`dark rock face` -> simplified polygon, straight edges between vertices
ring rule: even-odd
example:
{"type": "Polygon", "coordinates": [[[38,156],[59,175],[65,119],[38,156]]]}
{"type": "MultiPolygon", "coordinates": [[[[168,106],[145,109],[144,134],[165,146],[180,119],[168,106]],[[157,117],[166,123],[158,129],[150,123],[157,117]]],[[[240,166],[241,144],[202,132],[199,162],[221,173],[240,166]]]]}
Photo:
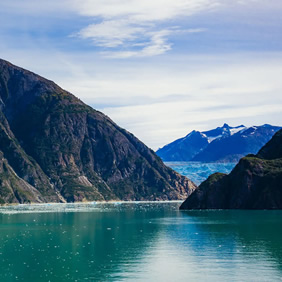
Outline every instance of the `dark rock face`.
{"type": "Polygon", "coordinates": [[[256,154],[262,146],[266,144],[271,138],[281,127],[278,127],[265,124],[261,126],[246,127],[242,125],[235,127],[231,127],[225,123],[223,126],[212,130],[203,132],[193,131],[185,137],[172,142],[156,152],[164,161],[187,161],[210,162],[237,162],[239,159],[248,154],[256,154]]]}
{"type": "Polygon", "coordinates": [[[234,169],[229,175],[219,174],[213,174],[196,189],[186,200],[179,209],[282,209],[282,130],[279,130],[273,137],[259,152],[257,155],[249,155],[241,159],[234,169]]]}
{"type": "Polygon", "coordinates": [[[265,159],[275,159],[282,158],[282,141],[281,143],[282,135],[282,131],[278,131],[268,143],[264,146],[261,149],[258,153],[258,157],[265,159]]]}
{"type": "Polygon", "coordinates": [[[196,187],[191,181],[175,172],[163,164],[159,157],[131,134],[118,126],[108,117],[86,105],[74,96],[62,89],[54,83],[0,59],[0,181],[0,202],[7,203],[76,201],[109,200],[169,200],[186,198],[196,187]]]}

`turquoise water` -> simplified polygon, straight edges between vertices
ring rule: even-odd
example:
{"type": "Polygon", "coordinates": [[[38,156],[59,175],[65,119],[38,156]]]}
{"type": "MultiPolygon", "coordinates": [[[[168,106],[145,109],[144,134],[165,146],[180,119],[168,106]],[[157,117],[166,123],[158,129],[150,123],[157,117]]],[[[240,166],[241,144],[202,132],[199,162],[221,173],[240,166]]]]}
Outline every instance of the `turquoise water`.
{"type": "Polygon", "coordinates": [[[187,177],[193,181],[194,183],[198,185],[206,179],[208,178],[208,176],[216,172],[227,173],[227,174],[235,167],[236,163],[211,163],[189,162],[166,162],[165,164],[173,169],[179,173],[187,177]]]}
{"type": "Polygon", "coordinates": [[[182,212],[178,210],[179,202],[169,203],[65,204],[22,206],[0,208],[0,281],[280,281],[282,276],[282,211],[198,211],[182,212]]]}

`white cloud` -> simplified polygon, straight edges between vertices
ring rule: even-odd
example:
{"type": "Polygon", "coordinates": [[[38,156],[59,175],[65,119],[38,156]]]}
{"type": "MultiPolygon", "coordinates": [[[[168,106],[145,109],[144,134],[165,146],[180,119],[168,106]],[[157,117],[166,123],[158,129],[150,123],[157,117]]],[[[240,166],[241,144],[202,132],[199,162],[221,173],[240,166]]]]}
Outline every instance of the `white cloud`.
{"type": "MultiPolygon", "coordinates": [[[[173,48],[172,40],[172,36],[179,35],[181,31],[188,31],[190,33],[202,32],[206,29],[203,29],[200,22],[198,27],[194,24],[189,26],[189,17],[199,13],[205,14],[229,7],[235,8],[241,6],[249,8],[255,6],[254,2],[259,3],[262,7],[262,0],[152,0],[61,0],[59,1],[51,0],[43,4],[39,1],[33,0],[19,1],[19,0],[0,2],[0,10],[6,13],[20,14],[38,16],[46,19],[58,16],[63,18],[63,14],[72,15],[75,21],[75,13],[87,19],[88,25],[81,29],[73,31],[73,35],[77,36],[81,38],[91,40],[94,45],[100,48],[101,53],[107,57],[118,58],[141,57],[149,57],[166,53],[173,48]],[[173,27],[178,24],[178,31],[173,27]]],[[[13,21],[15,25],[17,21],[13,21]]]]}
{"type": "Polygon", "coordinates": [[[81,30],[77,35],[82,38],[87,39],[92,39],[96,46],[111,48],[122,46],[122,50],[128,47],[132,50],[120,51],[107,51],[101,52],[105,57],[112,58],[148,57],[163,54],[170,50],[172,46],[172,43],[168,42],[168,38],[171,34],[196,33],[205,32],[207,29],[199,28],[180,30],[175,27],[171,27],[170,29],[161,29],[157,31],[150,31],[156,27],[152,24],[133,25],[129,20],[110,20],[97,24],[92,24],[81,30]],[[136,47],[140,47],[137,50],[136,47]]]}
{"type": "Polygon", "coordinates": [[[219,5],[222,0],[153,0],[111,0],[84,0],[83,2],[79,0],[73,0],[74,8],[78,10],[82,15],[95,17],[99,17],[103,19],[122,18],[128,18],[135,22],[142,22],[162,21],[172,19],[176,17],[191,15],[203,10],[208,10],[213,9],[219,5]]]}
{"type": "Polygon", "coordinates": [[[161,30],[157,32],[150,32],[147,34],[150,38],[150,41],[147,43],[143,43],[139,45],[142,46],[146,45],[145,46],[137,51],[124,51],[110,52],[106,52],[102,53],[107,57],[112,58],[120,58],[141,57],[148,57],[162,54],[170,50],[171,48],[171,44],[167,42],[167,36],[172,32],[169,30],[161,30]]]}
{"type": "Polygon", "coordinates": [[[104,21],[98,24],[92,24],[83,29],[79,32],[79,36],[83,38],[89,38],[93,40],[96,45],[106,47],[116,47],[120,45],[124,44],[125,41],[132,41],[136,39],[138,35],[145,32],[145,28],[141,26],[135,26],[131,24],[128,20],[124,20],[120,19],[121,20],[114,20],[104,21]]]}
{"type": "MultiPolygon", "coordinates": [[[[153,56],[163,54],[171,49],[171,43],[167,43],[167,39],[173,30],[163,29],[151,31],[155,29],[155,24],[143,23],[138,23],[140,24],[133,23],[129,20],[120,19],[118,20],[107,20],[97,24],[92,24],[81,30],[78,34],[81,38],[93,40],[94,44],[98,46],[110,48],[123,47],[120,49],[130,49],[125,51],[112,51],[103,52],[103,56],[114,58],[121,58],[138,57],[153,56]]],[[[203,30],[197,29],[191,31],[191,33],[200,32],[203,30]]],[[[175,34],[178,30],[174,30],[175,34]]]]}
{"type": "MultiPolygon", "coordinates": [[[[104,56],[117,58],[140,57],[160,55],[170,50],[173,45],[167,41],[170,35],[177,32],[172,24],[173,21],[177,20],[181,17],[192,15],[201,11],[209,11],[221,4],[216,0],[141,0],[115,0],[102,0],[104,1],[92,0],[82,1],[73,0],[74,6],[82,15],[95,18],[96,24],[91,24],[81,30],[76,35],[85,39],[91,39],[95,45],[108,48],[114,48],[122,46],[122,50],[117,50],[103,52],[104,56]]],[[[191,33],[201,32],[204,30],[200,28],[189,29],[181,27],[184,31],[191,33]]]]}
{"type": "MultiPolygon", "coordinates": [[[[175,23],[179,25],[178,31],[182,31],[189,30],[189,17],[200,13],[205,14],[221,9],[222,10],[226,9],[230,11],[234,10],[238,10],[238,6],[244,9],[253,9],[254,5],[266,6],[260,0],[164,0],[86,0],[82,1],[78,0],[71,0],[75,10],[83,16],[93,19],[94,23],[84,28],[77,33],[79,37],[92,40],[96,46],[112,49],[101,53],[108,57],[115,58],[142,57],[159,55],[168,52],[172,47],[170,40],[170,36],[175,33],[174,27],[175,23]]],[[[194,25],[190,30],[189,33],[201,32],[204,30],[200,25],[197,29],[194,25]]]]}
{"type": "Polygon", "coordinates": [[[151,44],[143,49],[142,51],[142,55],[145,56],[149,56],[162,54],[171,49],[171,45],[166,43],[166,36],[167,36],[172,32],[168,30],[161,30],[161,31],[153,33],[151,39],[151,44]]]}

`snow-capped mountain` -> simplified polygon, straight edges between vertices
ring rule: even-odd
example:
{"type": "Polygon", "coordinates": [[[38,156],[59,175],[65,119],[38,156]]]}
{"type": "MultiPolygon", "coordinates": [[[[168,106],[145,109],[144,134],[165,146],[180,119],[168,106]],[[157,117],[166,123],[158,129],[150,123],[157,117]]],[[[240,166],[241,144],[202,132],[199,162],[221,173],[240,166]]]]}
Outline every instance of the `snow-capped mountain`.
{"type": "Polygon", "coordinates": [[[240,131],[247,129],[248,128],[243,125],[242,125],[235,127],[231,127],[227,124],[225,123],[222,127],[218,127],[215,129],[208,131],[202,132],[203,136],[207,137],[208,143],[210,143],[217,139],[224,137],[229,137],[240,131]]]}
{"type": "Polygon", "coordinates": [[[212,130],[201,132],[194,130],[186,136],[175,141],[163,147],[155,152],[165,161],[199,161],[204,162],[223,161],[238,161],[243,156],[251,153],[256,154],[261,147],[268,142],[271,138],[281,127],[274,126],[266,124],[261,126],[257,126],[247,127],[243,125],[232,127],[225,123],[223,126],[212,130]]]}

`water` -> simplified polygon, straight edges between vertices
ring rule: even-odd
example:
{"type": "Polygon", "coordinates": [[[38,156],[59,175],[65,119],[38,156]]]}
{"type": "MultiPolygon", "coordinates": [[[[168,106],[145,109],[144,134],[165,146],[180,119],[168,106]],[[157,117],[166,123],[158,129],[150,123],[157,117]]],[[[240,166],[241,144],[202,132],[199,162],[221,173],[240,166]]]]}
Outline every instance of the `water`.
{"type": "Polygon", "coordinates": [[[182,212],[178,210],[180,202],[166,203],[149,203],[75,204],[59,204],[5,207],[0,209],[0,281],[193,281],[281,281],[282,273],[282,211],[198,211],[182,212]]]}
{"type": "Polygon", "coordinates": [[[202,182],[208,178],[208,176],[216,172],[227,173],[227,174],[235,167],[236,163],[210,163],[190,162],[166,162],[165,164],[181,174],[188,177],[190,179],[197,185],[198,185],[202,182]]]}

